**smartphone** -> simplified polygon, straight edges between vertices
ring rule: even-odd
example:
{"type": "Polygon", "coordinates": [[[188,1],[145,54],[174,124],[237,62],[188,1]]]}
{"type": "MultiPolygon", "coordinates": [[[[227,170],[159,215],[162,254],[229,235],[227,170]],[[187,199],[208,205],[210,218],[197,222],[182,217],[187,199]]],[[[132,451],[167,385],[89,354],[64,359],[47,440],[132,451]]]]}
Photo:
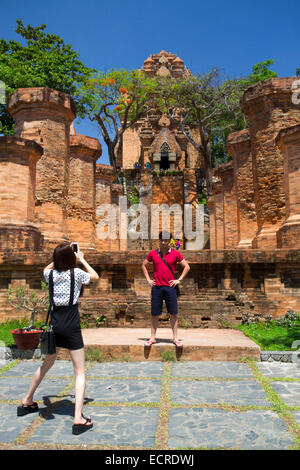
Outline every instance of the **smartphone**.
{"type": "Polygon", "coordinates": [[[79,249],[79,246],[77,242],[73,242],[72,244],[72,248],[74,252],[78,253],[79,249]]]}

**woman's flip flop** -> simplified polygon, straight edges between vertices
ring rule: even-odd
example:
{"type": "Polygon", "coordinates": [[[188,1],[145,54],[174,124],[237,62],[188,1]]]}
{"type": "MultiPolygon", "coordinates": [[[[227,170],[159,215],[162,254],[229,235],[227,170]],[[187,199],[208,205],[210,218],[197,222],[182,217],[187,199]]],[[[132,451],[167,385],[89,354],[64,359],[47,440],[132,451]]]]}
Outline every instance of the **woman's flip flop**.
{"type": "Polygon", "coordinates": [[[30,413],[37,412],[39,409],[38,404],[39,403],[35,402],[30,405],[22,405],[18,406],[17,411],[17,416],[22,416],[26,415],[30,413]]]}
{"type": "Polygon", "coordinates": [[[182,342],[178,340],[174,340],[173,343],[177,348],[181,348],[183,347],[183,343],[182,342]]]}
{"type": "Polygon", "coordinates": [[[85,418],[86,420],[86,422],[82,424],[73,424],[72,429],[72,433],[73,435],[77,435],[81,434],[86,431],[92,428],[93,427],[93,423],[91,423],[91,419],[87,418],[85,418]]]}

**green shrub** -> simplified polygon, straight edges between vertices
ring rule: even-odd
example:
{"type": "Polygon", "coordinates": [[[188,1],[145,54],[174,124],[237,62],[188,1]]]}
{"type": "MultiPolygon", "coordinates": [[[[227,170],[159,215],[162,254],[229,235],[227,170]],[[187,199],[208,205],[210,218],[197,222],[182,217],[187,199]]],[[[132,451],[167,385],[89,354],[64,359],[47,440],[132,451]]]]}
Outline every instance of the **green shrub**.
{"type": "Polygon", "coordinates": [[[294,341],[299,340],[300,336],[300,315],[290,309],[285,315],[277,319],[272,319],[271,314],[262,321],[258,314],[253,315],[252,317],[250,313],[243,315],[242,324],[236,327],[239,330],[248,336],[259,345],[262,350],[292,350],[292,345],[294,341]]]}

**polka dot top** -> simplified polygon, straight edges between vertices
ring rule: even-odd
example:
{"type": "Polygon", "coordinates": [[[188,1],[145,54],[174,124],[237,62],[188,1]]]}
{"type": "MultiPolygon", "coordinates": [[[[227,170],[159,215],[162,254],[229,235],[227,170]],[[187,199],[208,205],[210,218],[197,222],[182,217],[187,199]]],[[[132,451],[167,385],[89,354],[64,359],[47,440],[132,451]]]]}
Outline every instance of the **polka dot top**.
{"type": "MultiPolygon", "coordinates": [[[[57,306],[68,306],[70,301],[71,279],[70,270],[66,271],[59,272],[54,269],[53,272],[54,298],[54,304],[57,306]]],[[[90,274],[78,268],[74,268],[74,294],[73,305],[77,304],[79,297],[81,288],[83,284],[86,285],[90,283],[90,274]]],[[[44,273],[44,277],[47,284],[49,283],[50,269],[46,269],[44,273]]]]}

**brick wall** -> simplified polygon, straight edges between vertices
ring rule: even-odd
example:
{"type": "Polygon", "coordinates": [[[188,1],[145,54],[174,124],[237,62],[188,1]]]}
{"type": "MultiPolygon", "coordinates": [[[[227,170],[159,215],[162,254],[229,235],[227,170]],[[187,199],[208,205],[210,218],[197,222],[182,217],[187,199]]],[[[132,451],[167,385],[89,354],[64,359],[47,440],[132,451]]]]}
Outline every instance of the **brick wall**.
{"type": "Polygon", "coordinates": [[[292,103],[292,85],[296,78],[290,77],[288,78],[276,78],[257,83],[246,90],[241,101],[242,109],[249,119],[249,128],[251,140],[251,149],[253,165],[253,185],[254,189],[258,231],[252,242],[253,248],[275,249],[277,245],[276,233],[285,218],[285,200],[283,170],[283,157],[275,142],[275,138],[281,129],[300,123],[300,107],[292,103]]]}
{"type": "MultiPolygon", "coordinates": [[[[233,325],[239,324],[244,313],[257,314],[264,318],[270,314],[275,318],[284,314],[289,309],[300,311],[300,272],[299,268],[300,250],[269,251],[265,252],[252,250],[182,251],[183,256],[190,264],[191,270],[187,278],[183,281],[179,301],[179,326],[190,327],[221,327],[229,323],[233,325]]],[[[105,317],[107,326],[149,327],[150,323],[150,289],[141,272],[141,265],[145,257],[145,252],[132,251],[130,257],[125,253],[105,252],[98,254],[87,254],[86,259],[99,272],[100,278],[98,282],[85,289],[84,294],[80,301],[80,316],[94,325],[100,316],[105,317]]],[[[10,318],[23,317],[24,313],[16,312],[6,303],[7,287],[15,288],[19,285],[23,285],[32,290],[39,291],[35,289],[42,277],[42,269],[49,261],[49,257],[45,254],[28,255],[24,254],[1,254],[0,259],[0,321],[10,318]]],[[[164,307],[160,326],[169,326],[167,313],[164,307]]]]}

